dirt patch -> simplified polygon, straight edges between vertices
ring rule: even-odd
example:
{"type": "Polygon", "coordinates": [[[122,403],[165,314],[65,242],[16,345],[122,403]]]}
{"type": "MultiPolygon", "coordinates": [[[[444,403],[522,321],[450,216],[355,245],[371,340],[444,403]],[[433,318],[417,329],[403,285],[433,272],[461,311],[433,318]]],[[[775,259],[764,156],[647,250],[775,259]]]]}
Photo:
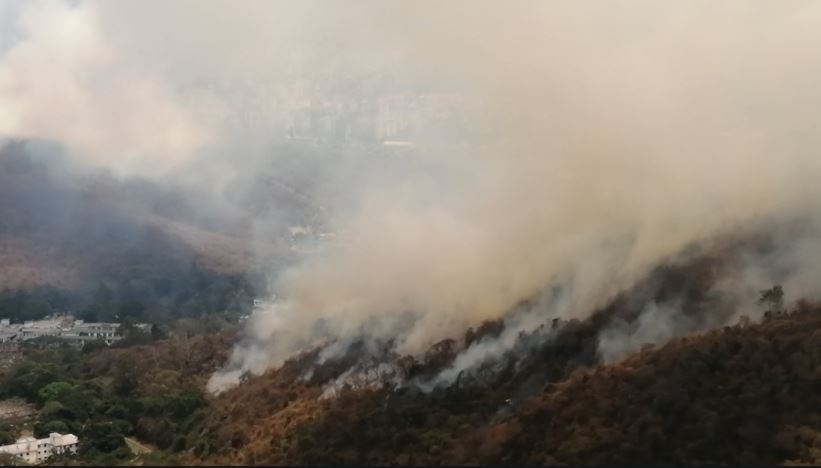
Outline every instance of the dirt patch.
{"type": "Polygon", "coordinates": [[[13,399],[0,400],[0,420],[4,420],[26,418],[34,415],[37,411],[33,405],[20,398],[11,398],[13,399]]]}

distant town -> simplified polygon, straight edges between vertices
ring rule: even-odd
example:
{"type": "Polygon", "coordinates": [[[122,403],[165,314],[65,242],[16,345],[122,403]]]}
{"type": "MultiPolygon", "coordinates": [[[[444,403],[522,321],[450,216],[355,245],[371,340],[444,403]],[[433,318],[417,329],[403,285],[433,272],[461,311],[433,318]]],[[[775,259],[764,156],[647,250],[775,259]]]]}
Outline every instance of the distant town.
{"type": "Polygon", "coordinates": [[[456,138],[464,117],[461,113],[469,103],[457,94],[418,90],[409,92],[388,84],[384,78],[375,77],[371,82],[364,84],[354,92],[325,89],[297,80],[289,85],[249,84],[240,85],[214,82],[192,84],[179,91],[181,100],[203,115],[209,116],[219,128],[235,132],[262,131],[272,134],[280,134],[286,139],[318,144],[372,144],[404,147],[413,146],[413,140],[424,134],[428,140],[445,139],[451,142],[456,138]],[[220,102],[221,106],[211,106],[212,102],[220,102]]]}

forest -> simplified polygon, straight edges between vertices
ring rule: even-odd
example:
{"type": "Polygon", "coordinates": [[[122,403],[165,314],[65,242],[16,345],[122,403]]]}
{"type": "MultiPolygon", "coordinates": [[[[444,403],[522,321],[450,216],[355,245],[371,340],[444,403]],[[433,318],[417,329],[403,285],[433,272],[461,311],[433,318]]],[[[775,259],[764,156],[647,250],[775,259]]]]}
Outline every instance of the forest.
{"type": "Polygon", "coordinates": [[[129,319],[140,322],[167,323],[177,318],[223,313],[237,317],[247,313],[254,297],[266,292],[263,274],[232,264],[228,252],[242,251],[244,238],[232,237],[216,228],[231,229],[233,225],[216,213],[196,208],[185,191],[138,178],[122,179],[101,171],[83,172],[70,168],[56,149],[30,141],[10,141],[0,145],[0,315],[15,322],[38,319],[50,314],[69,312],[83,320],[115,322],[129,319]],[[219,248],[214,247],[215,238],[220,240],[219,248]]]}
{"type": "MultiPolygon", "coordinates": [[[[89,346],[80,350],[65,346],[27,347],[21,360],[0,371],[0,398],[23,397],[38,408],[30,427],[37,436],[53,431],[77,433],[82,443],[78,459],[54,459],[53,463],[106,464],[433,464],[741,464],[754,465],[821,463],[821,304],[800,301],[787,307],[780,286],[761,291],[761,306],[769,309],[760,321],[744,319],[735,324],[690,334],[659,346],[649,345],[619,362],[603,363],[595,349],[598,332],[616,317],[629,316],[629,301],[621,298],[584,321],[555,321],[547,325],[555,332],[551,339],[535,336],[521,338],[537,345],[521,349],[490,366],[461,376],[452,384],[426,390],[413,384],[448,367],[462,347],[500,335],[505,324],[489,320],[457,339],[438,343],[422,356],[393,356],[405,385],[389,379],[361,386],[344,383],[328,396],[328,386],[363,359],[365,348],[355,346],[343,357],[318,363],[319,349],[308,351],[259,376],[246,376],[240,386],[216,396],[205,391],[207,378],[224,364],[240,330],[216,317],[178,320],[159,332],[126,340],[111,347],[89,346]],[[132,437],[157,449],[153,454],[137,456],[130,452],[123,437],[132,437]]],[[[0,428],[0,442],[13,440],[21,427],[6,424],[0,428]]],[[[684,269],[695,278],[705,264],[695,264],[684,269]]],[[[663,272],[675,281],[681,271],[663,272]]],[[[671,293],[662,283],[658,294],[671,293]]],[[[697,289],[705,286],[697,281],[688,286],[697,289]]],[[[694,297],[691,307],[705,300],[694,297]]]]}
{"type": "Polygon", "coordinates": [[[62,289],[50,286],[7,289],[0,290],[0,317],[10,319],[12,323],[21,323],[28,320],[38,320],[50,315],[70,313],[77,318],[90,322],[116,322],[127,321],[156,323],[165,325],[176,319],[187,317],[199,317],[211,314],[218,314],[235,319],[250,312],[256,289],[244,275],[228,275],[206,270],[193,264],[189,270],[177,273],[167,273],[160,275],[135,275],[119,280],[102,281],[94,288],[83,290],[62,289]]]}
{"type": "Polygon", "coordinates": [[[460,385],[425,393],[409,388],[343,389],[336,398],[318,399],[322,386],[300,377],[311,355],[291,361],[281,369],[266,373],[215,399],[191,454],[191,460],[209,463],[278,464],[381,464],[421,465],[484,464],[527,465],[669,464],[678,465],[710,464],[761,465],[820,463],[821,455],[821,304],[800,303],[792,310],[769,314],[761,323],[740,323],[673,341],[661,347],[648,346],[621,363],[591,365],[569,358],[583,348],[584,334],[577,329],[536,353],[551,372],[529,374],[540,389],[521,401],[515,397],[524,382],[508,374],[489,385],[460,385]]]}
{"type": "MultiPolygon", "coordinates": [[[[183,329],[181,324],[172,338],[150,340],[149,344],[131,345],[122,342],[110,348],[87,346],[80,350],[67,346],[27,349],[24,358],[0,372],[0,398],[21,397],[37,405],[38,413],[30,428],[36,437],[45,437],[50,432],[75,433],[80,439],[79,459],[53,461],[56,463],[116,464],[134,459],[124,440],[124,436],[134,437],[159,449],[154,462],[171,460],[171,453],[185,450],[192,442],[187,436],[200,424],[208,408],[208,400],[204,388],[205,380],[224,360],[234,334],[228,331],[203,333],[183,329]]],[[[21,427],[7,424],[0,428],[0,442],[7,443],[14,440],[21,427]]]]}

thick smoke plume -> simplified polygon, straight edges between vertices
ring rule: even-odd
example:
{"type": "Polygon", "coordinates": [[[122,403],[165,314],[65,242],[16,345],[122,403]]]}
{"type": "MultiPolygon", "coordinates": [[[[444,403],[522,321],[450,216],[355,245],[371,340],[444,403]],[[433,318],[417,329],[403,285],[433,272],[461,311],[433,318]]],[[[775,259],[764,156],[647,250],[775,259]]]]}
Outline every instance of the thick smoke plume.
{"type": "MultiPolygon", "coordinates": [[[[819,196],[812,180],[820,174],[819,140],[812,130],[821,115],[815,83],[821,76],[821,65],[814,51],[821,43],[821,7],[811,3],[694,2],[674,5],[648,1],[613,4],[574,2],[561,5],[540,2],[509,5],[487,4],[416,5],[398,16],[389,12],[377,18],[380,25],[396,20],[402,47],[419,75],[459,88],[482,105],[469,122],[483,130],[474,147],[433,151],[418,156],[436,177],[399,174],[363,191],[359,205],[334,220],[334,228],[345,236],[281,275],[276,287],[281,300],[252,319],[248,339],[237,347],[227,374],[214,376],[214,389],[245,371],[258,372],[307,347],[327,341],[364,337],[394,342],[400,353],[419,353],[438,340],[459,335],[466,327],[505,315],[522,299],[537,297],[550,284],[564,291],[549,316],[581,318],[647,273],[649,269],[693,243],[729,233],[752,222],[776,222],[812,214],[819,196]]],[[[649,304],[638,325],[649,342],[675,337],[676,321],[671,312],[649,304]]],[[[603,353],[610,357],[628,352],[631,347],[614,332],[602,337],[603,353]]]]}
{"type": "MultiPolygon", "coordinates": [[[[241,10],[229,2],[29,3],[0,9],[15,17],[0,50],[0,135],[58,140],[83,159],[130,171],[167,173],[216,181],[259,166],[241,153],[271,138],[263,133],[227,132],[216,117],[239,102],[235,94],[205,99],[184,91],[204,79],[234,83],[240,90],[255,79],[283,85],[294,82],[321,93],[377,93],[361,85],[369,75],[387,76],[398,88],[450,96],[450,111],[459,117],[460,143],[444,143],[435,130],[415,134],[414,147],[400,160],[376,161],[352,156],[325,159],[311,195],[321,194],[329,240],[274,277],[275,303],[252,317],[246,335],[223,372],[214,377],[211,388],[222,389],[247,371],[261,372],[306,347],[333,342],[338,350],[359,337],[392,343],[398,353],[419,353],[443,338],[456,336],[483,320],[503,317],[524,299],[541,298],[546,290],[561,290],[559,297],[516,322],[524,331],[555,317],[582,318],[687,246],[731,233],[742,226],[806,218],[817,212],[820,138],[815,128],[821,116],[821,59],[821,4],[802,1],[699,1],[674,3],[637,0],[613,3],[579,1],[557,2],[245,2],[241,10]]],[[[793,269],[789,277],[762,268],[759,259],[723,286],[735,292],[769,286],[758,282],[774,277],[796,278],[802,294],[815,294],[811,277],[793,269]]],[[[787,240],[773,254],[777,259],[799,260],[818,256],[814,235],[787,240]]],[[[649,323],[672,316],[649,303],[640,326],[651,342],[668,338],[675,330],[653,329],[649,323]]],[[[615,331],[602,339],[606,354],[628,352],[615,331]]],[[[260,105],[280,106],[283,99],[260,105]]]]}

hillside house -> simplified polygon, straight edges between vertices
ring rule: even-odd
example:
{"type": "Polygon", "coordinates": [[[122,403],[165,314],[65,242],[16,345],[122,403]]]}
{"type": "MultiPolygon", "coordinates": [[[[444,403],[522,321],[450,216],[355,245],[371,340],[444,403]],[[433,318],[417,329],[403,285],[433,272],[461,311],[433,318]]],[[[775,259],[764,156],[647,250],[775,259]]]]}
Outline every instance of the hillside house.
{"type": "Polygon", "coordinates": [[[38,464],[45,461],[54,455],[67,454],[77,454],[78,438],[72,434],[67,434],[51,433],[48,438],[38,439],[31,437],[24,437],[19,439],[13,444],[0,446],[0,453],[4,453],[22,458],[26,462],[30,464],[38,464]]]}

